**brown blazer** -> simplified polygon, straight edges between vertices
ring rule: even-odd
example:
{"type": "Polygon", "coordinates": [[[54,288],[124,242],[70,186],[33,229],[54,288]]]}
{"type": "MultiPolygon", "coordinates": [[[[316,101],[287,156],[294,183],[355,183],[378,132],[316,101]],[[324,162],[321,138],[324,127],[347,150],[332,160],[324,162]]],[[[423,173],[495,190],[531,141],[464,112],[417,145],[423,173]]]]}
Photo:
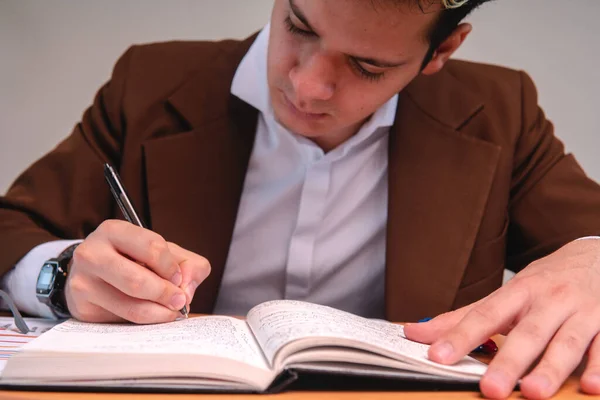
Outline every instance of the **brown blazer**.
{"type": "MultiPolygon", "coordinates": [[[[442,72],[430,77],[420,76],[400,93],[396,121],[389,137],[389,214],[386,274],[386,316],[392,320],[410,320],[430,316],[471,303],[500,287],[504,266],[516,271],[578,237],[600,233],[600,186],[587,178],[572,156],[564,154],[563,144],[553,135],[553,129],[538,106],[534,84],[524,73],[487,65],[451,60],[442,72]]],[[[191,311],[211,313],[220,286],[255,133],[258,111],[230,94],[230,85],[237,67],[254,37],[244,41],[164,43],[130,48],[116,64],[112,78],[101,90],[70,136],[21,175],[0,202],[0,273],[5,273],[35,245],[60,238],[84,238],[105,219],[122,217],[104,181],[102,163],[107,161],[117,166],[132,198],[151,228],[167,239],[210,259],[213,274],[198,288],[191,311]]]]}

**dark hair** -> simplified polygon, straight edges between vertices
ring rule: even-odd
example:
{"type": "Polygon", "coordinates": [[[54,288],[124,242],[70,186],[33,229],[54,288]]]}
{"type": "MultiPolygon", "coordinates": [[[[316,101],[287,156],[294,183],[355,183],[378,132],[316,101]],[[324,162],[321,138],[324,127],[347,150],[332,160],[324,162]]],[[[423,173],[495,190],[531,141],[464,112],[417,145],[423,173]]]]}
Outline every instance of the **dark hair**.
{"type": "MultiPolygon", "coordinates": [[[[428,33],[429,49],[422,63],[422,69],[431,61],[434,53],[444,40],[446,40],[464,18],[468,15],[475,9],[484,3],[491,1],[492,0],[468,0],[467,2],[454,8],[447,8],[441,11],[437,20],[428,33]]],[[[428,12],[424,3],[431,3],[431,0],[417,0],[419,4],[419,8],[424,12],[428,12]]]]}

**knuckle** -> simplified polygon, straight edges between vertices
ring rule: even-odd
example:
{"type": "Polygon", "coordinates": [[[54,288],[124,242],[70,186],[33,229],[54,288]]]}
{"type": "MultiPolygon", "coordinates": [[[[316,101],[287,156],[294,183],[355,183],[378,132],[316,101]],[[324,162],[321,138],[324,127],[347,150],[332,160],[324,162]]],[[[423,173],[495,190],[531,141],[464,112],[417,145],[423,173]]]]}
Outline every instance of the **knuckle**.
{"type": "Polygon", "coordinates": [[[88,322],[93,322],[96,316],[93,308],[85,305],[79,305],[77,304],[73,306],[73,309],[69,308],[69,310],[73,316],[77,319],[81,321],[88,322]]]}
{"type": "Polygon", "coordinates": [[[87,285],[83,279],[77,276],[72,275],[68,281],[69,288],[70,292],[74,295],[78,295],[83,293],[87,293],[88,289],[87,285]]]}
{"type": "Polygon", "coordinates": [[[75,277],[70,277],[65,288],[65,297],[67,308],[72,316],[79,320],[87,321],[90,317],[87,305],[89,305],[87,299],[87,293],[89,293],[88,286],[83,279],[75,277]]]}
{"type": "Polygon", "coordinates": [[[490,324],[495,323],[499,321],[499,314],[495,307],[484,304],[478,307],[474,307],[471,311],[476,318],[484,323],[490,324]]]}
{"type": "Polygon", "coordinates": [[[526,275],[524,276],[517,276],[512,280],[514,288],[511,288],[513,291],[518,292],[519,295],[528,298],[532,288],[539,287],[542,283],[538,275],[526,275]]]}
{"type": "Polygon", "coordinates": [[[158,296],[157,302],[164,304],[168,304],[170,302],[172,295],[171,297],[171,292],[170,287],[171,289],[171,284],[166,282],[167,281],[161,281],[163,282],[162,287],[158,296]]]}
{"type": "Polygon", "coordinates": [[[541,371],[545,375],[546,375],[553,385],[560,381],[562,377],[567,373],[564,370],[564,365],[561,369],[561,366],[556,364],[552,361],[544,359],[540,363],[537,369],[541,371]]]}
{"type": "Polygon", "coordinates": [[[539,279],[536,275],[524,275],[518,274],[508,282],[515,286],[524,287],[528,287],[534,282],[530,282],[539,279]]]}
{"type": "Polygon", "coordinates": [[[134,323],[141,324],[148,321],[148,311],[147,309],[136,304],[132,304],[127,307],[126,312],[125,319],[126,319],[134,323]]]}
{"type": "Polygon", "coordinates": [[[78,265],[89,264],[93,264],[96,257],[94,255],[93,249],[88,245],[84,242],[76,248],[73,254],[73,266],[78,265]]]}
{"type": "Polygon", "coordinates": [[[562,336],[556,338],[557,344],[563,347],[568,351],[575,354],[579,353],[583,353],[587,347],[587,343],[582,339],[582,337],[574,332],[569,332],[562,336]]]}
{"type": "Polygon", "coordinates": [[[168,247],[167,246],[166,241],[159,236],[151,239],[148,244],[148,249],[150,262],[157,265],[168,251],[168,247]]]}
{"type": "Polygon", "coordinates": [[[526,336],[532,341],[536,343],[545,340],[546,335],[545,332],[546,331],[540,323],[529,321],[531,322],[523,322],[524,325],[522,329],[522,333],[526,336]]]}
{"type": "Polygon", "coordinates": [[[201,264],[201,268],[205,274],[205,277],[209,276],[211,272],[212,268],[210,263],[206,258],[202,257],[201,264]]]}
{"type": "Polygon", "coordinates": [[[104,221],[98,226],[97,231],[103,234],[104,235],[111,236],[115,234],[119,230],[122,221],[112,219],[110,220],[106,220],[104,221]]]}
{"type": "Polygon", "coordinates": [[[554,285],[549,289],[549,293],[550,297],[556,300],[560,300],[564,299],[570,295],[571,293],[571,289],[570,284],[563,282],[561,282],[554,285]]]}
{"type": "Polygon", "coordinates": [[[134,296],[139,293],[143,289],[146,282],[144,277],[140,274],[131,273],[125,276],[124,278],[126,290],[127,290],[129,294],[134,296]]]}
{"type": "Polygon", "coordinates": [[[87,322],[88,322],[91,315],[90,314],[92,313],[85,312],[82,308],[77,305],[69,305],[69,312],[73,318],[74,318],[80,321],[87,322]]]}

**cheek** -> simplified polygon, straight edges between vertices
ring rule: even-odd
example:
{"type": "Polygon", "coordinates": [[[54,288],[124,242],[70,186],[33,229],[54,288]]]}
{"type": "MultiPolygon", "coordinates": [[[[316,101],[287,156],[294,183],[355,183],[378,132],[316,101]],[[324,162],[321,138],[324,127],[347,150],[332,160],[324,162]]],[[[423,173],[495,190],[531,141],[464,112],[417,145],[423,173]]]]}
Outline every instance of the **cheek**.
{"type": "Polygon", "coordinates": [[[351,118],[355,116],[357,120],[365,118],[374,113],[377,109],[405,87],[417,74],[410,71],[402,71],[404,72],[391,75],[379,82],[372,82],[348,75],[347,81],[342,84],[340,89],[336,98],[336,104],[341,116],[342,114],[347,118],[351,118]]]}
{"type": "Polygon", "coordinates": [[[367,117],[371,114],[376,111],[378,107],[386,101],[391,95],[388,96],[387,93],[382,93],[381,88],[377,88],[377,84],[363,83],[357,83],[355,82],[351,85],[344,85],[344,89],[339,92],[336,98],[336,104],[339,115],[346,118],[359,120],[367,117]]]}
{"type": "Polygon", "coordinates": [[[280,37],[270,42],[269,46],[268,61],[268,80],[270,86],[276,86],[280,88],[289,86],[289,71],[296,65],[297,61],[296,51],[292,42],[280,37]]]}

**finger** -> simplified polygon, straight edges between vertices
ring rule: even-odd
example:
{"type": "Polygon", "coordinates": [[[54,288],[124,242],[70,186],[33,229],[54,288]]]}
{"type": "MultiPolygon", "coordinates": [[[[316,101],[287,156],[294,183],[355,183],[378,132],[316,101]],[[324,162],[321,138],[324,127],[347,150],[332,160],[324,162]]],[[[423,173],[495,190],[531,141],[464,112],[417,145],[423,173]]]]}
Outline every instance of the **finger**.
{"type": "Polygon", "coordinates": [[[102,308],[89,302],[90,294],[100,284],[106,284],[96,278],[83,278],[80,276],[69,275],[65,289],[65,298],[69,312],[73,318],[81,321],[98,323],[119,322],[124,320],[118,317],[102,308]]]}
{"type": "MultiPolygon", "coordinates": [[[[583,392],[594,395],[600,395],[600,333],[597,333],[589,349],[588,360],[587,366],[581,379],[581,388],[583,392]]],[[[600,319],[597,315],[596,321],[600,321],[600,319]]]]}
{"type": "Polygon", "coordinates": [[[144,267],[109,249],[102,251],[102,255],[100,259],[102,267],[95,269],[95,273],[100,279],[127,295],[139,299],[148,300],[162,305],[168,307],[173,310],[180,310],[186,303],[186,297],[182,290],[168,281],[160,277],[153,272],[144,267]]]}
{"type": "Polygon", "coordinates": [[[106,283],[100,282],[97,289],[90,297],[90,302],[100,307],[114,315],[128,321],[139,324],[163,323],[173,321],[179,316],[179,313],[156,303],[131,297],[123,293],[106,283]]]}
{"type": "Polygon", "coordinates": [[[471,308],[465,317],[433,343],[428,353],[431,360],[444,364],[452,364],[456,362],[494,334],[502,330],[503,326],[509,325],[525,304],[527,298],[525,291],[513,290],[508,292],[501,289],[489,296],[476,306],[471,308]]]}
{"type": "Polygon", "coordinates": [[[407,338],[414,341],[429,344],[433,342],[459,322],[474,305],[470,305],[465,307],[439,315],[431,320],[426,322],[405,324],[404,331],[407,338]]]}
{"type": "MultiPolygon", "coordinates": [[[[562,309],[558,306],[554,307],[541,307],[533,308],[523,317],[506,338],[502,347],[491,362],[485,375],[480,382],[481,390],[485,397],[502,398],[507,397],[513,390],[518,380],[542,352],[556,332],[569,316],[570,309],[565,305],[562,309]]],[[[522,391],[525,386],[521,385],[522,391]]]]}
{"type": "Polygon", "coordinates": [[[80,321],[94,323],[109,323],[124,322],[125,320],[98,306],[91,303],[89,303],[84,306],[83,311],[76,314],[72,314],[72,317],[80,321]]]}
{"type": "Polygon", "coordinates": [[[98,229],[117,251],[133,259],[134,261],[142,263],[161,277],[170,281],[178,287],[181,283],[181,270],[168,248],[167,243],[161,236],[156,233],[124,221],[112,220],[103,222],[98,229]]]}
{"type": "Polygon", "coordinates": [[[520,387],[523,394],[529,398],[546,398],[553,395],[581,361],[588,346],[598,331],[598,321],[588,312],[582,311],[571,316],[560,328],[550,343],[542,359],[530,374],[522,380],[520,387]]]}
{"type": "Polygon", "coordinates": [[[209,275],[211,271],[211,266],[207,259],[197,254],[183,248],[174,243],[168,242],[168,247],[174,258],[181,268],[182,274],[183,276],[181,286],[185,291],[187,298],[187,304],[190,304],[193,298],[196,289],[209,275]]]}

